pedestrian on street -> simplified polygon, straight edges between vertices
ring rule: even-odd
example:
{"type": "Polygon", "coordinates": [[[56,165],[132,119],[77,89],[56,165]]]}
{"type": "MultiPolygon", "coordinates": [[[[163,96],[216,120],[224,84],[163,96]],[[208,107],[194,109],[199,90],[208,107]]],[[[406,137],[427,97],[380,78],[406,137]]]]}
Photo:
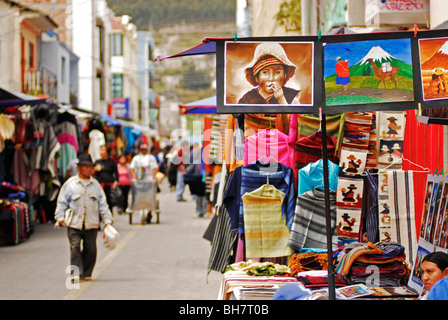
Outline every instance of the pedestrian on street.
{"type": "Polygon", "coordinates": [[[149,153],[149,149],[147,144],[141,144],[139,150],[140,152],[132,158],[130,165],[131,172],[133,179],[142,180],[146,178],[150,178],[154,176],[155,173],[158,169],[158,164],[156,159],[153,155],[149,153]]]}
{"type": "Polygon", "coordinates": [[[186,167],[189,163],[189,142],[185,140],[181,142],[181,147],[178,151],[177,157],[175,163],[179,166],[177,167],[176,188],[176,200],[179,202],[187,201],[183,197],[183,193],[185,188],[185,184],[184,177],[186,171],[186,167]]]}
{"type": "Polygon", "coordinates": [[[111,195],[112,190],[116,190],[118,186],[118,174],[117,165],[115,161],[110,157],[110,149],[106,145],[100,146],[100,153],[101,159],[95,160],[95,173],[94,177],[99,181],[106,195],[107,202],[110,209],[118,204],[113,203],[111,195]]]}
{"type": "Polygon", "coordinates": [[[67,231],[70,247],[71,276],[75,279],[78,275],[80,280],[88,281],[92,280],[92,273],[96,262],[97,252],[96,240],[101,218],[105,226],[113,224],[113,220],[111,212],[107,204],[105,193],[97,180],[93,178],[94,170],[94,164],[89,154],[80,154],[78,164],[78,175],[69,178],[62,186],[57,200],[57,204],[55,212],[55,219],[58,226],[63,227],[67,227],[67,231]]]}
{"type": "Polygon", "coordinates": [[[132,177],[131,170],[128,163],[127,164],[127,159],[126,155],[120,155],[118,162],[118,167],[117,167],[119,178],[119,187],[122,193],[122,202],[118,206],[118,211],[120,214],[125,212],[128,207],[128,197],[130,189],[132,185],[132,177]]]}
{"type": "Polygon", "coordinates": [[[185,176],[184,174],[185,183],[189,185],[190,191],[194,198],[196,202],[196,210],[195,217],[204,217],[206,213],[207,209],[207,202],[205,182],[203,181],[205,170],[203,163],[201,159],[201,147],[199,144],[195,144],[191,152],[190,157],[190,163],[187,167],[185,176]]]}
{"type": "MultiPolygon", "coordinates": [[[[136,180],[150,180],[154,179],[155,174],[158,170],[158,164],[156,159],[153,155],[149,153],[149,149],[147,144],[141,144],[139,148],[140,152],[132,158],[130,166],[132,178],[136,180]]],[[[151,223],[152,215],[151,211],[145,209],[146,213],[145,214],[146,218],[145,219],[147,223],[151,223]]],[[[157,191],[159,189],[157,182],[156,184],[157,191]]],[[[134,192],[133,195],[134,198],[134,192]]]]}

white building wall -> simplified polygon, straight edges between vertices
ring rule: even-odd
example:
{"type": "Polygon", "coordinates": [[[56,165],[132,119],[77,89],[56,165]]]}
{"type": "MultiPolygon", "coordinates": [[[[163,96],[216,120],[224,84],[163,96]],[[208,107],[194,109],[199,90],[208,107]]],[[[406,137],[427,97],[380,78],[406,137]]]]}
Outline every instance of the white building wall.
{"type": "Polygon", "coordinates": [[[20,92],[21,90],[21,81],[20,58],[21,49],[20,34],[20,26],[21,18],[19,15],[19,11],[17,7],[12,7],[4,2],[0,1],[0,61],[0,86],[5,89],[20,92]]]}
{"type": "Polygon", "coordinates": [[[111,101],[111,88],[110,51],[109,42],[111,31],[110,17],[112,13],[105,0],[73,0],[72,14],[73,36],[73,51],[80,58],[79,63],[79,81],[78,104],[80,108],[99,113],[107,113],[107,106],[111,101]],[[99,40],[99,34],[96,26],[99,19],[102,23],[104,28],[104,48],[105,56],[103,65],[100,61],[99,40]],[[100,82],[97,78],[97,70],[102,70],[104,74],[104,99],[100,100],[100,82]]]}
{"type": "Polygon", "coordinates": [[[74,53],[80,58],[78,70],[79,79],[78,98],[78,107],[86,110],[93,111],[93,62],[93,29],[94,25],[93,16],[93,5],[92,1],[78,0],[73,0],[72,14],[73,16],[72,20],[73,32],[72,34],[73,48],[74,53]]]}

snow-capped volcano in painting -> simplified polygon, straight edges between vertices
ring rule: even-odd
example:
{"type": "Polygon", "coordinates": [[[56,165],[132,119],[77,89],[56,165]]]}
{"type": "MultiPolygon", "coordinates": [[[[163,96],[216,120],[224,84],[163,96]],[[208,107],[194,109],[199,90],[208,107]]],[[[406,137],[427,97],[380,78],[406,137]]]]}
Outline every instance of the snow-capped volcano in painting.
{"type": "Polygon", "coordinates": [[[414,96],[412,58],[410,39],[394,39],[392,40],[376,40],[340,43],[334,44],[326,44],[324,48],[324,70],[326,97],[327,105],[361,104],[404,101],[414,101],[414,96]]]}

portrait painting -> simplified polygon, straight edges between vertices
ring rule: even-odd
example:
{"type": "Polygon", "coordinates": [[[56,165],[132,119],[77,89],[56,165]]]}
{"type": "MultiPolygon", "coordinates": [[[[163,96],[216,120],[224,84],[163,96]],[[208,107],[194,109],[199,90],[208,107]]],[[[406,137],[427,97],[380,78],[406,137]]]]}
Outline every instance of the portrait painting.
{"type": "Polygon", "coordinates": [[[433,100],[448,99],[448,90],[446,86],[448,85],[448,38],[431,38],[429,39],[419,39],[420,66],[421,68],[421,82],[423,94],[423,99],[427,101],[433,100]]]}
{"type": "Polygon", "coordinates": [[[377,104],[393,102],[409,102],[414,101],[414,92],[411,39],[385,39],[332,43],[325,43],[324,48],[324,62],[325,100],[327,106],[370,104],[377,104]]]}
{"type": "Polygon", "coordinates": [[[262,112],[269,110],[273,111],[277,107],[313,107],[314,59],[314,42],[279,42],[263,41],[259,42],[229,41],[224,43],[224,105],[234,107],[234,111],[244,112],[244,107],[255,107],[262,112]]]}

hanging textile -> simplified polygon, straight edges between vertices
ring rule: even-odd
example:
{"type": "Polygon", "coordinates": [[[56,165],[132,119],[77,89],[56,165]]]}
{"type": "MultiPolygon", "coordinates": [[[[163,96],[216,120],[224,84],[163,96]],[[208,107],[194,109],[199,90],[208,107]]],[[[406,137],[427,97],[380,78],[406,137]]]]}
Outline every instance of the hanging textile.
{"type": "MultiPolygon", "coordinates": [[[[297,139],[309,136],[315,132],[320,131],[320,120],[319,115],[315,114],[301,114],[298,118],[297,139]]],[[[342,137],[343,133],[346,114],[342,113],[340,114],[331,114],[325,115],[326,119],[326,129],[327,133],[337,139],[337,145],[336,150],[338,150],[342,137]]]]}
{"type": "Polygon", "coordinates": [[[290,115],[286,114],[279,114],[275,115],[267,114],[244,114],[245,124],[245,138],[246,138],[257,133],[261,130],[268,129],[276,129],[285,134],[288,135],[290,128],[290,115]]]}
{"type": "MultiPolygon", "coordinates": [[[[302,194],[297,197],[294,218],[290,234],[289,245],[295,252],[299,252],[304,248],[327,248],[326,220],[325,203],[325,191],[315,188],[302,194]]],[[[337,244],[336,227],[336,200],[334,191],[329,191],[330,201],[330,212],[331,218],[332,240],[333,248],[336,248],[337,244]]]]}
{"type": "MultiPolygon", "coordinates": [[[[323,160],[321,159],[317,161],[310,163],[306,166],[299,170],[298,177],[298,195],[302,194],[316,187],[323,190],[324,186],[323,175],[323,160]]],[[[331,161],[328,161],[329,183],[330,190],[335,192],[337,187],[338,179],[339,166],[331,161]]]]}
{"type": "Polygon", "coordinates": [[[370,133],[372,128],[373,114],[366,112],[351,112],[346,114],[343,137],[340,150],[339,175],[336,198],[337,208],[337,225],[338,247],[344,247],[346,244],[359,241],[360,239],[364,182],[362,175],[365,171],[370,140],[370,133]]]}
{"type": "Polygon", "coordinates": [[[409,161],[403,161],[403,170],[419,171],[414,173],[414,184],[416,229],[420,230],[422,219],[422,214],[428,174],[422,171],[422,167],[427,168],[432,173],[437,169],[446,168],[444,165],[444,154],[447,149],[448,140],[444,139],[444,131],[446,126],[436,125],[430,125],[423,123],[419,123],[416,114],[416,110],[408,110],[406,113],[406,122],[405,137],[403,147],[403,157],[409,161]]]}
{"type": "Polygon", "coordinates": [[[216,200],[217,212],[216,210],[217,219],[212,241],[211,244],[211,251],[208,266],[209,273],[212,270],[223,273],[228,265],[232,263],[231,257],[234,252],[234,248],[237,238],[237,230],[231,230],[231,222],[230,217],[223,203],[223,195],[225,190],[227,190],[232,174],[226,172],[225,165],[222,165],[223,169],[219,185],[218,195],[216,200]]]}
{"type": "Polygon", "coordinates": [[[403,147],[403,142],[405,134],[406,122],[406,112],[378,112],[378,137],[379,143],[378,164],[378,168],[387,168],[398,169],[402,167],[403,147]]]}
{"type": "Polygon", "coordinates": [[[254,191],[245,193],[242,198],[244,217],[245,242],[246,258],[269,257],[276,257],[287,256],[292,252],[288,246],[289,230],[285,224],[285,220],[282,216],[282,204],[285,194],[271,185],[264,185],[254,191]]]}
{"type": "Polygon", "coordinates": [[[406,249],[406,260],[411,266],[417,250],[417,237],[415,221],[414,199],[413,180],[413,175],[411,172],[397,171],[391,171],[387,172],[388,206],[379,211],[379,223],[380,241],[393,241],[401,244],[406,249]]]}
{"type": "Polygon", "coordinates": [[[288,135],[277,129],[263,129],[245,139],[244,158],[244,165],[248,165],[260,159],[269,162],[279,162],[288,167],[294,170],[294,144],[296,140],[297,132],[297,115],[293,114],[290,119],[291,125],[290,123],[288,135]]]}
{"type": "MultiPolygon", "coordinates": [[[[300,138],[295,142],[294,151],[295,168],[299,170],[305,166],[310,163],[315,162],[322,158],[322,131],[318,131],[313,133],[309,136],[300,138]]],[[[338,164],[339,161],[336,154],[335,155],[337,144],[337,139],[327,133],[327,154],[328,160],[338,164]]]]}
{"type": "Polygon", "coordinates": [[[57,166],[60,174],[65,181],[65,177],[68,163],[72,160],[77,158],[77,155],[79,151],[78,142],[78,133],[77,122],[76,117],[72,114],[68,112],[64,112],[57,115],[57,122],[54,127],[56,137],[58,141],[61,146],[58,159],[57,160],[57,166]]]}
{"type": "Polygon", "coordinates": [[[294,216],[295,198],[294,182],[292,169],[280,163],[265,163],[257,161],[249,165],[236,168],[233,174],[223,201],[231,218],[232,226],[232,230],[237,229],[240,234],[244,234],[244,229],[243,206],[241,198],[246,192],[250,192],[255,190],[266,183],[268,178],[270,184],[286,194],[282,206],[282,215],[285,219],[287,227],[290,227],[294,216]]]}

